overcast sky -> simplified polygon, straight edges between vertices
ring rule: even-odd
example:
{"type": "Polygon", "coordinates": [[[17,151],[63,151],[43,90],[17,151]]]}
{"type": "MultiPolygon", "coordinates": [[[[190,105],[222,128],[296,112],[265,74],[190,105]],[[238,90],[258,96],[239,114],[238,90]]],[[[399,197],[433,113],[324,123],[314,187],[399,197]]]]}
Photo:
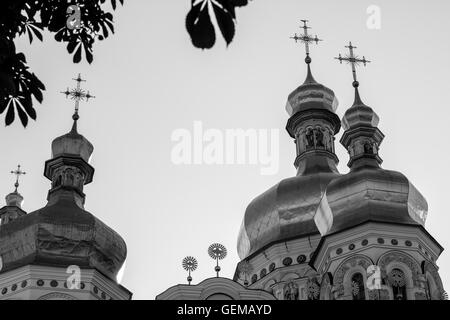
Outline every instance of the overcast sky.
{"type": "MultiPolygon", "coordinates": [[[[87,209],[122,235],[128,245],[128,255],[122,284],[134,293],[134,299],[151,299],[172,285],[186,282],[186,274],[181,267],[181,259],[188,254],[197,257],[200,267],[193,273],[194,283],[214,275],[214,261],[209,258],[206,251],[211,242],[220,242],[228,248],[229,256],[221,263],[224,276],[232,277],[237,261],[236,240],[246,206],[253,198],[284,178],[294,175],[295,144],[284,130],[288,116],[284,108],[288,94],[303,82],[305,75],[304,48],[288,38],[298,29],[300,19],[309,19],[313,34],[325,40],[311,49],[314,77],[320,82],[334,90],[340,102],[337,112],[340,118],[353,101],[350,68],[335,61],[333,57],[346,51],[344,47],[350,39],[359,48],[355,51],[373,61],[368,67],[359,70],[360,91],[364,101],[380,115],[379,127],[386,136],[380,150],[384,168],[399,171],[406,175],[426,198],[429,205],[427,229],[446,249],[450,247],[448,203],[450,153],[448,131],[450,83],[448,79],[450,68],[450,2],[445,0],[419,1],[345,1],[255,0],[237,12],[238,25],[235,39],[227,49],[221,37],[212,50],[203,51],[193,47],[183,24],[190,5],[190,0],[153,1],[129,0],[114,13],[116,34],[94,46],[94,63],[74,65],[64,46],[47,34],[43,42],[30,45],[25,37],[15,41],[18,49],[25,52],[31,68],[46,85],[43,105],[37,105],[38,119],[23,130],[18,120],[10,127],[1,126],[0,195],[12,192],[14,180],[9,173],[19,162],[28,173],[22,180],[20,191],[25,198],[24,210],[31,212],[45,205],[50,182],[43,176],[44,163],[50,156],[51,140],[70,130],[73,104],[58,92],[76,84],[71,80],[79,71],[88,82],[82,84],[98,98],[80,107],[79,132],[89,139],[95,147],[91,163],[96,169],[93,183],[85,187],[87,209]],[[258,165],[176,165],[171,161],[172,133],[181,127],[192,131],[194,121],[201,121],[205,129],[280,129],[279,171],[273,175],[262,175],[258,165]],[[381,30],[367,29],[367,7],[377,4],[381,10],[381,30]]],[[[438,261],[445,287],[450,283],[450,256],[446,250],[438,261]]],[[[348,154],[339,142],[342,131],[335,138],[340,172],[347,173],[348,154]]]]}

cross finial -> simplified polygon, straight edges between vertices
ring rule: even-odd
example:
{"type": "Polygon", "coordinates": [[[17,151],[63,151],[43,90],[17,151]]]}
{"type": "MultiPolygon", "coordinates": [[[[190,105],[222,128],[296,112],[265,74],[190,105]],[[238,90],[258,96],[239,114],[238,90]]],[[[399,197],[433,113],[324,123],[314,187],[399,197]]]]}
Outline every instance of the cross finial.
{"type": "Polygon", "coordinates": [[[317,36],[316,34],[315,37],[310,36],[307,30],[311,28],[307,25],[308,21],[309,20],[300,20],[303,24],[302,28],[304,33],[299,35],[298,36],[296,32],[293,37],[289,37],[295,40],[296,44],[299,41],[305,45],[306,56],[305,61],[308,64],[312,63],[311,62],[309,47],[309,44],[315,42],[317,45],[320,40],[317,36]]]}
{"type": "Polygon", "coordinates": [[[344,61],[351,64],[352,68],[353,80],[353,85],[356,89],[359,86],[359,82],[357,81],[356,66],[357,66],[361,63],[363,63],[365,67],[367,65],[366,64],[371,62],[364,57],[364,55],[362,59],[355,55],[354,53],[354,49],[358,48],[354,46],[353,46],[351,42],[350,41],[348,46],[345,47],[349,49],[349,54],[344,57],[343,58],[341,54],[337,57],[334,58],[340,61],[341,64],[344,61]]]}
{"type": "Polygon", "coordinates": [[[19,163],[16,170],[11,171],[11,175],[12,174],[16,175],[16,181],[14,185],[15,187],[15,191],[13,192],[17,192],[19,185],[19,177],[26,174],[27,173],[21,170],[21,166],[19,163]]]}
{"type": "Polygon", "coordinates": [[[78,113],[79,107],[79,102],[82,101],[86,100],[86,102],[88,102],[90,98],[95,98],[95,96],[91,95],[88,90],[87,92],[81,88],[81,82],[85,82],[87,80],[82,79],[80,74],[78,74],[77,78],[73,78],[77,83],[77,84],[76,88],[69,90],[69,88],[65,89],[67,90],[61,93],[65,94],[67,99],[70,96],[71,99],[75,101],[75,111],[73,117],[74,121],[77,121],[79,117],[78,113]]]}

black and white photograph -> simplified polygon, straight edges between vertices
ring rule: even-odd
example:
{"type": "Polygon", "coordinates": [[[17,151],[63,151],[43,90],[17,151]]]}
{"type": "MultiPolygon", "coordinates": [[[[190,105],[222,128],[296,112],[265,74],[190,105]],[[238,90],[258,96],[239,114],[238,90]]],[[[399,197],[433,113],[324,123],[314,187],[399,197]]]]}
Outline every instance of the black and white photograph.
{"type": "Polygon", "coordinates": [[[155,306],[168,300],[175,300],[165,315],[167,319],[237,318],[256,317],[268,320],[287,305],[291,313],[318,300],[355,300],[352,305],[371,300],[448,300],[446,289],[450,284],[450,216],[447,210],[450,190],[450,122],[450,2],[446,0],[281,0],[0,0],[0,245],[0,300],[152,300],[155,306]],[[298,306],[276,300],[302,300],[298,306]]]}

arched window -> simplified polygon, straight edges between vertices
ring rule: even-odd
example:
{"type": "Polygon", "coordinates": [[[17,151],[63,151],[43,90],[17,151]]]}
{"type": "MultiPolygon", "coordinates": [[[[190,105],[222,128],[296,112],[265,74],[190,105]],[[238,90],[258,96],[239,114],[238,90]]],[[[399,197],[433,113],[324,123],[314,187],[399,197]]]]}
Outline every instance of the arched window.
{"type": "Polygon", "coordinates": [[[392,287],[394,300],[407,300],[406,289],[406,283],[405,274],[399,269],[394,269],[390,272],[389,277],[389,282],[392,287]]]}
{"type": "Polygon", "coordinates": [[[364,279],[362,274],[360,273],[356,273],[352,276],[351,281],[351,291],[353,300],[364,300],[366,299],[365,294],[364,279]]]}

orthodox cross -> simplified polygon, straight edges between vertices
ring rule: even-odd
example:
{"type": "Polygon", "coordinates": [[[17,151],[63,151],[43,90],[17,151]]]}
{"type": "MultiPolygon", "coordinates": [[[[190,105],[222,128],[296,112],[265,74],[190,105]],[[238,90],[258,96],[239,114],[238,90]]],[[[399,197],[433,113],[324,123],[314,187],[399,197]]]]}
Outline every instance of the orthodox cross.
{"type": "Polygon", "coordinates": [[[16,193],[19,186],[19,177],[26,174],[26,172],[22,171],[21,168],[20,164],[19,164],[16,170],[11,171],[11,175],[12,174],[16,175],[16,181],[14,185],[15,187],[15,191],[16,193]]]}
{"type": "Polygon", "coordinates": [[[345,47],[349,49],[349,54],[345,56],[347,57],[342,57],[339,53],[339,57],[335,57],[335,59],[339,60],[342,65],[343,60],[344,61],[351,64],[352,68],[353,80],[353,87],[357,87],[359,84],[357,80],[356,67],[357,66],[361,63],[363,63],[365,67],[367,65],[366,64],[371,62],[364,57],[361,59],[353,53],[355,52],[352,50],[358,48],[354,46],[353,46],[351,42],[349,42],[349,45],[345,47]]]}
{"type": "Polygon", "coordinates": [[[302,20],[300,21],[304,23],[302,27],[304,31],[304,33],[300,35],[298,35],[295,33],[293,37],[289,37],[295,40],[296,44],[299,41],[305,44],[306,57],[305,61],[308,65],[311,61],[309,54],[310,54],[309,49],[309,44],[315,42],[317,45],[320,40],[317,36],[313,37],[308,34],[308,29],[310,29],[311,28],[307,26],[308,20],[302,20]]]}
{"type": "Polygon", "coordinates": [[[77,78],[73,78],[77,83],[77,84],[76,88],[69,90],[69,88],[66,89],[66,91],[60,93],[66,94],[66,98],[70,96],[71,99],[75,101],[75,107],[74,120],[76,120],[79,118],[78,113],[79,107],[79,103],[80,101],[84,101],[86,98],[86,102],[88,102],[90,98],[95,98],[95,96],[92,96],[89,92],[89,91],[85,92],[81,87],[81,82],[87,81],[82,79],[80,74],[79,73],[77,78]]]}

